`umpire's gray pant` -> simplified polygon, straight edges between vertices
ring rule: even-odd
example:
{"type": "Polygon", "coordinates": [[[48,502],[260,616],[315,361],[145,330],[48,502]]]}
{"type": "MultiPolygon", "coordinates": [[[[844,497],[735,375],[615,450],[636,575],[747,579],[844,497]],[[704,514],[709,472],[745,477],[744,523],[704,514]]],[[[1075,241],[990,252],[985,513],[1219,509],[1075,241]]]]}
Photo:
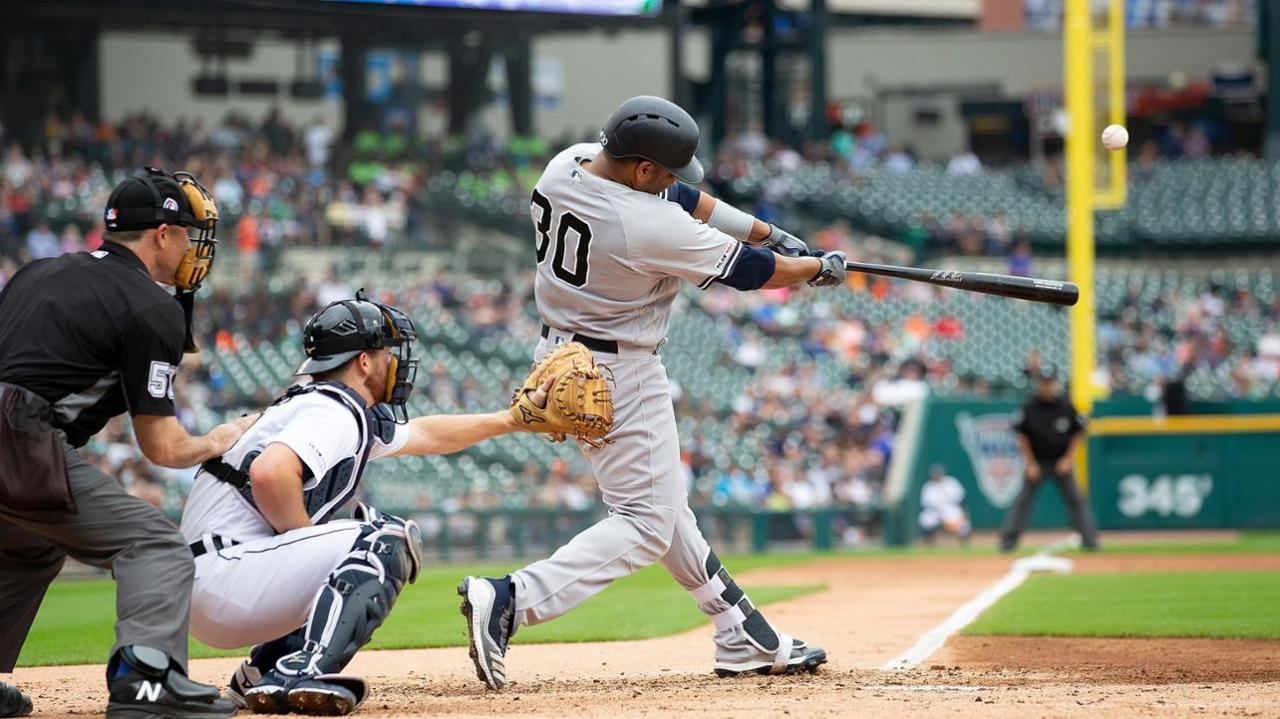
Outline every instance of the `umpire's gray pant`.
{"type": "Polygon", "coordinates": [[[78,512],[13,510],[0,503],[0,672],[11,672],[46,590],[68,556],[86,564],[111,571],[117,583],[116,641],[111,656],[121,647],[136,644],[162,649],[186,670],[190,597],[194,568],[193,557],[177,529],[160,511],[126,492],[119,483],[90,464],[62,438],[71,488],[78,512]]]}
{"type": "Polygon", "coordinates": [[[1015,547],[1021,534],[1025,529],[1035,496],[1041,486],[1051,479],[1055,483],[1067,507],[1075,529],[1080,533],[1084,546],[1096,546],[1098,540],[1095,520],[1090,505],[1081,497],[1073,470],[1063,474],[1057,473],[1053,463],[1040,464],[1040,479],[1033,483],[1024,479],[1023,485],[1014,503],[1007,516],[1001,532],[1001,548],[1008,549],[1015,547]]]}

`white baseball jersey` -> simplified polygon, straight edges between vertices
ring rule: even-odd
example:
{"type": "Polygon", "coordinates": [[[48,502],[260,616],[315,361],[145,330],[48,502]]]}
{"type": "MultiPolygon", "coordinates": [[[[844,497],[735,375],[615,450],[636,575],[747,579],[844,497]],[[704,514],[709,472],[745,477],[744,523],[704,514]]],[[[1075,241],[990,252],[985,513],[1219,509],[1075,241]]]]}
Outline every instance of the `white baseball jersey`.
{"type": "Polygon", "coordinates": [[[965,491],[961,483],[954,477],[947,475],[938,481],[930,480],[925,483],[921,491],[921,509],[920,521],[923,528],[930,530],[945,522],[962,520],[964,516],[963,504],[965,491]]]}
{"type": "MultiPolygon", "coordinates": [[[[336,387],[326,387],[291,397],[268,408],[223,457],[223,461],[235,468],[247,469],[243,460],[251,454],[255,456],[272,443],[286,444],[301,460],[306,469],[303,489],[308,511],[316,525],[321,523],[353,496],[363,471],[365,462],[397,451],[408,440],[409,430],[407,424],[397,424],[390,442],[385,442],[372,430],[367,410],[354,398],[336,387]]],[[[201,470],[197,476],[182,516],[181,531],[188,542],[198,541],[206,534],[218,535],[241,542],[275,535],[276,531],[252,503],[249,489],[241,490],[201,470]]]]}
{"type": "Polygon", "coordinates": [[[731,273],[743,246],[738,240],[694,219],[678,204],[591,174],[580,163],[594,158],[603,148],[597,143],[581,143],[560,152],[548,164],[532,193],[531,208],[536,234],[536,259],[535,300],[543,322],[554,328],[642,347],[656,347],[666,335],[673,301],[683,278],[703,288],[731,273]]]}

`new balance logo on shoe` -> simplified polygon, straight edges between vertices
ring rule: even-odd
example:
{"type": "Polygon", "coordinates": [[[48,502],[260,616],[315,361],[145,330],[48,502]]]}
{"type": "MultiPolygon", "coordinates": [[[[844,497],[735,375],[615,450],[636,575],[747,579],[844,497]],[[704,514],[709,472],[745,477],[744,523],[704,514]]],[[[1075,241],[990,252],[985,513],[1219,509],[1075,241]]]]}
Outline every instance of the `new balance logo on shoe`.
{"type": "Polygon", "coordinates": [[[157,682],[143,681],[139,686],[135,701],[143,701],[145,695],[147,701],[153,702],[158,701],[162,691],[162,685],[157,682]]]}

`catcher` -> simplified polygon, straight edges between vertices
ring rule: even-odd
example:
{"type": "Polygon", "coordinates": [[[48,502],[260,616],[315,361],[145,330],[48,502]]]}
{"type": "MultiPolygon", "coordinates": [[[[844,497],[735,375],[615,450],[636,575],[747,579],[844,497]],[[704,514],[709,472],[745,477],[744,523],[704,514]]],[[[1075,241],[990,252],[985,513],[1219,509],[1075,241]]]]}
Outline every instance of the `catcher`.
{"type": "Polygon", "coordinates": [[[352,519],[330,519],[355,493],[368,461],[382,457],[453,453],[486,439],[517,431],[569,433],[589,439],[602,438],[612,424],[608,390],[585,348],[565,348],[554,362],[544,363],[515,395],[511,412],[408,418],[405,404],[412,390],[418,360],[413,357],[414,325],[404,313],[358,294],[355,299],[331,303],[306,322],[303,339],[306,359],[295,373],[312,377],[277,399],[225,454],[202,464],[184,511],[180,528],[196,559],[191,608],[191,632],[202,641],[224,649],[257,644],[230,680],[228,694],[238,705],[260,713],[349,714],[364,701],[368,688],[362,679],[340,673],[386,618],[403,586],[414,581],[419,569],[417,524],[358,504],[352,519]]]}

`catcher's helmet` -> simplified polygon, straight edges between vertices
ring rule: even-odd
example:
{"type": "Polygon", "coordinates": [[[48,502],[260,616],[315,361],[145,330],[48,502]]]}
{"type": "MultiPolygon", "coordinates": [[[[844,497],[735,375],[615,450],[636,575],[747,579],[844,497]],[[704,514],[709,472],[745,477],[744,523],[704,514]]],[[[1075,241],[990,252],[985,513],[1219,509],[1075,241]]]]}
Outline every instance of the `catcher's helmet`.
{"type": "Polygon", "coordinates": [[[297,369],[294,375],[312,375],[336,369],[363,351],[391,348],[391,363],[383,396],[375,399],[390,404],[401,421],[406,417],[405,403],[412,392],[418,361],[412,357],[412,346],[417,337],[413,322],[398,309],[368,300],[361,289],[353,300],[341,300],[331,303],[311,317],[304,327],[303,342],[306,358],[297,369]]]}
{"type": "Polygon", "coordinates": [[[653,162],[676,175],[680,180],[690,183],[699,183],[704,177],[703,167],[695,155],[700,139],[700,131],[695,121],[684,109],[669,101],[655,96],[637,96],[623,102],[609,118],[600,134],[600,142],[610,156],[617,159],[639,158],[653,162]]]}

